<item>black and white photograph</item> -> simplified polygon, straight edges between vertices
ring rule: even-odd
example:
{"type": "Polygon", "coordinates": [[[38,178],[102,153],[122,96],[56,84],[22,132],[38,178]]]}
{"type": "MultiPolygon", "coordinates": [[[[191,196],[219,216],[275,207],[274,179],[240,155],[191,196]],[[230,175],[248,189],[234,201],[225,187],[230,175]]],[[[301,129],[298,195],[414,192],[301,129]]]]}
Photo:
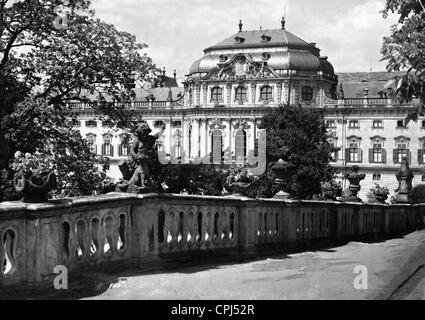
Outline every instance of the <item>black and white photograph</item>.
{"type": "Polygon", "coordinates": [[[255,304],[270,301],[425,300],[425,0],[0,0],[0,300],[142,300],[169,319],[263,318],[264,305],[255,304]]]}

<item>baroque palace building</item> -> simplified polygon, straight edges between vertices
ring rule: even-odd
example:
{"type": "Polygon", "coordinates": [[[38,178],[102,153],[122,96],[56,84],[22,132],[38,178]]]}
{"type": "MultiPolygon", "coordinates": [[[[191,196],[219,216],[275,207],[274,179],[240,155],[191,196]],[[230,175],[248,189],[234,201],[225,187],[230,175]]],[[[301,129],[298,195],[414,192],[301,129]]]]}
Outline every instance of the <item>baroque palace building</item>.
{"type": "MultiPolygon", "coordinates": [[[[300,105],[307,108],[323,108],[329,132],[329,141],[341,150],[333,155],[332,165],[338,169],[338,178],[346,188],[348,184],[344,176],[352,165],[358,165],[367,178],[361,184],[360,197],[366,201],[366,194],[375,183],[387,186],[393,196],[398,185],[395,175],[399,169],[402,156],[407,156],[415,174],[414,185],[425,181],[422,171],[425,158],[425,118],[404,126],[404,120],[409,113],[415,110],[414,106],[399,103],[394,97],[395,88],[384,89],[385,83],[396,74],[384,73],[357,73],[335,74],[333,66],[314,43],[306,42],[285,29],[285,20],[282,19],[280,29],[244,31],[241,21],[237,33],[217,44],[205,49],[203,56],[192,64],[182,86],[178,86],[175,73],[174,77],[166,77],[164,71],[153,86],[147,89],[135,88],[136,98],[128,107],[138,111],[155,133],[165,124],[166,130],[157,143],[159,150],[173,162],[213,162],[219,164],[221,159],[229,159],[233,163],[244,163],[248,156],[257,156],[260,131],[258,127],[259,121],[266,110],[282,104],[300,105]]],[[[117,179],[121,177],[117,164],[128,157],[128,147],[119,131],[112,130],[110,121],[100,121],[91,109],[83,104],[74,104],[79,116],[74,124],[88,140],[94,152],[110,159],[109,175],[117,179]]]]}

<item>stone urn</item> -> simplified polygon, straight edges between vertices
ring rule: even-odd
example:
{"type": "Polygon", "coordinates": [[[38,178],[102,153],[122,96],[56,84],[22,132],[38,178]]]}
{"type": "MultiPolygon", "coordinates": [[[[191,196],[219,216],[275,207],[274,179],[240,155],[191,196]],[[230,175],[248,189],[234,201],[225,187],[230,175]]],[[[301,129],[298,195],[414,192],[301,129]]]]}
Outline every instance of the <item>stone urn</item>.
{"type": "Polygon", "coordinates": [[[276,177],[276,178],[274,182],[278,190],[278,193],[272,198],[277,199],[284,200],[288,199],[290,195],[286,192],[283,190],[284,186],[284,180],[287,174],[287,164],[284,160],[280,159],[279,160],[276,164],[272,166],[271,170],[275,173],[276,177]]]}
{"type": "Polygon", "coordinates": [[[233,196],[238,196],[242,197],[245,196],[247,190],[251,185],[251,183],[245,182],[233,182],[235,183],[230,183],[228,186],[228,188],[232,193],[233,196]]]}
{"type": "Polygon", "coordinates": [[[359,169],[359,167],[355,165],[350,168],[351,169],[351,173],[345,175],[345,179],[346,178],[349,180],[350,184],[348,188],[351,192],[351,196],[347,199],[347,201],[352,202],[362,202],[362,201],[357,195],[361,188],[360,185],[360,181],[365,179],[365,174],[362,174],[358,173],[359,169]]]}
{"type": "Polygon", "coordinates": [[[326,200],[335,200],[334,193],[334,191],[332,187],[324,187],[323,190],[323,195],[326,200]]]}
{"type": "Polygon", "coordinates": [[[388,197],[388,194],[384,193],[375,193],[374,195],[376,200],[380,203],[383,203],[384,204],[388,197]]]}
{"type": "Polygon", "coordinates": [[[23,172],[19,172],[14,175],[13,183],[16,191],[22,193],[24,197],[22,202],[31,203],[42,203],[48,201],[48,193],[53,190],[57,188],[56,175],[52,172],[46,172],[38,174],[26,174],[23,172]]]}

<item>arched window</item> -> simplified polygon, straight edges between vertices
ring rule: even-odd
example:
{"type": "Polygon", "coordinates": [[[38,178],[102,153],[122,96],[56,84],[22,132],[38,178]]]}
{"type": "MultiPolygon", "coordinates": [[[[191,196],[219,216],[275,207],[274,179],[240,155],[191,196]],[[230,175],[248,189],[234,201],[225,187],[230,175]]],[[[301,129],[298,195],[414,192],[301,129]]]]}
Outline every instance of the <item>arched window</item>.
{"type": "Polygon", "coordinates": [[[235,101],[240,104],[244,104],[243,103],[248,101],[247,98],[247,88],[243,86],[240,86],[236,88],[235,93],[235,101]]]}
{"type": "Polygon", "coordinates": [[[122,139],[121,143],[119,147],[119,156],[128,156],[130,151],[131,145],[130,141],[129,141],[126,139],[122,139]]]}
{"type": "Polygon", "coordinates": [[[96,136],[97,135],[93,134],[89,133],[91,134],[87,134],[87,141],[89,148],[92,153],[97,154],[96,136]]]}
{"type": "Polygon", "coordinates": [[[273,92],[272,87],[267,85],[262,87],[260,93],[260,100],[266,103],[268,103],[272,101],[273,97],[273,92]]]}
{"type": "Polygon", "coordinates": [[[212,161],[215,164],[221,164],[222,156],[223,156],[222,139],[222,131],[217,129],[212,131],[212,145],[211,149],[212,161]]]}
{"type": "Polygon", "coordinates": [[[302,99],[305,101],[311,101],[313,98],[313,88],[309,86],[304,86],[302,89],[302,99]]]}
{"type": "Polygon", "coordinates": [[[113,151],[112,140],[112,136],[108,134],[107,134],[103,136],[102,154],[104,156],[110,156],[112,157],[114,152],[113,151]]]}
{"type": "Polygon", "coordinates": [[[211,91],[211,102],[216,103],[218,103],[223,102],[222,89],[221,87],[213,87],[211,91]]]}
{"type": "Polygon", "coordinates": [[[236,159],[240,158],[244,158],[246,156],[247,144],[247,136],[245,130],[239,130],[236,132],[235,139],[235,151],[236,159]]]}

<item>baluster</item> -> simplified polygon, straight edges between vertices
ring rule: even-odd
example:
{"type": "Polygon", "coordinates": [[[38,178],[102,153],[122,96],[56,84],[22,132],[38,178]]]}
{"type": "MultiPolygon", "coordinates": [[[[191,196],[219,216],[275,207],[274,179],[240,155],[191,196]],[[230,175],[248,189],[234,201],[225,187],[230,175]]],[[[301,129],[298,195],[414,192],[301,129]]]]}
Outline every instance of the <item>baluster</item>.
{"type": "Polygon", "coordinates": [[[90,243],[90,257],[98,257],[99,255],[100,241],[100,234],[101,228],[100,221],[98,218],[94,218],[91,220],[90,229],[91,240],[90,243]]]}

